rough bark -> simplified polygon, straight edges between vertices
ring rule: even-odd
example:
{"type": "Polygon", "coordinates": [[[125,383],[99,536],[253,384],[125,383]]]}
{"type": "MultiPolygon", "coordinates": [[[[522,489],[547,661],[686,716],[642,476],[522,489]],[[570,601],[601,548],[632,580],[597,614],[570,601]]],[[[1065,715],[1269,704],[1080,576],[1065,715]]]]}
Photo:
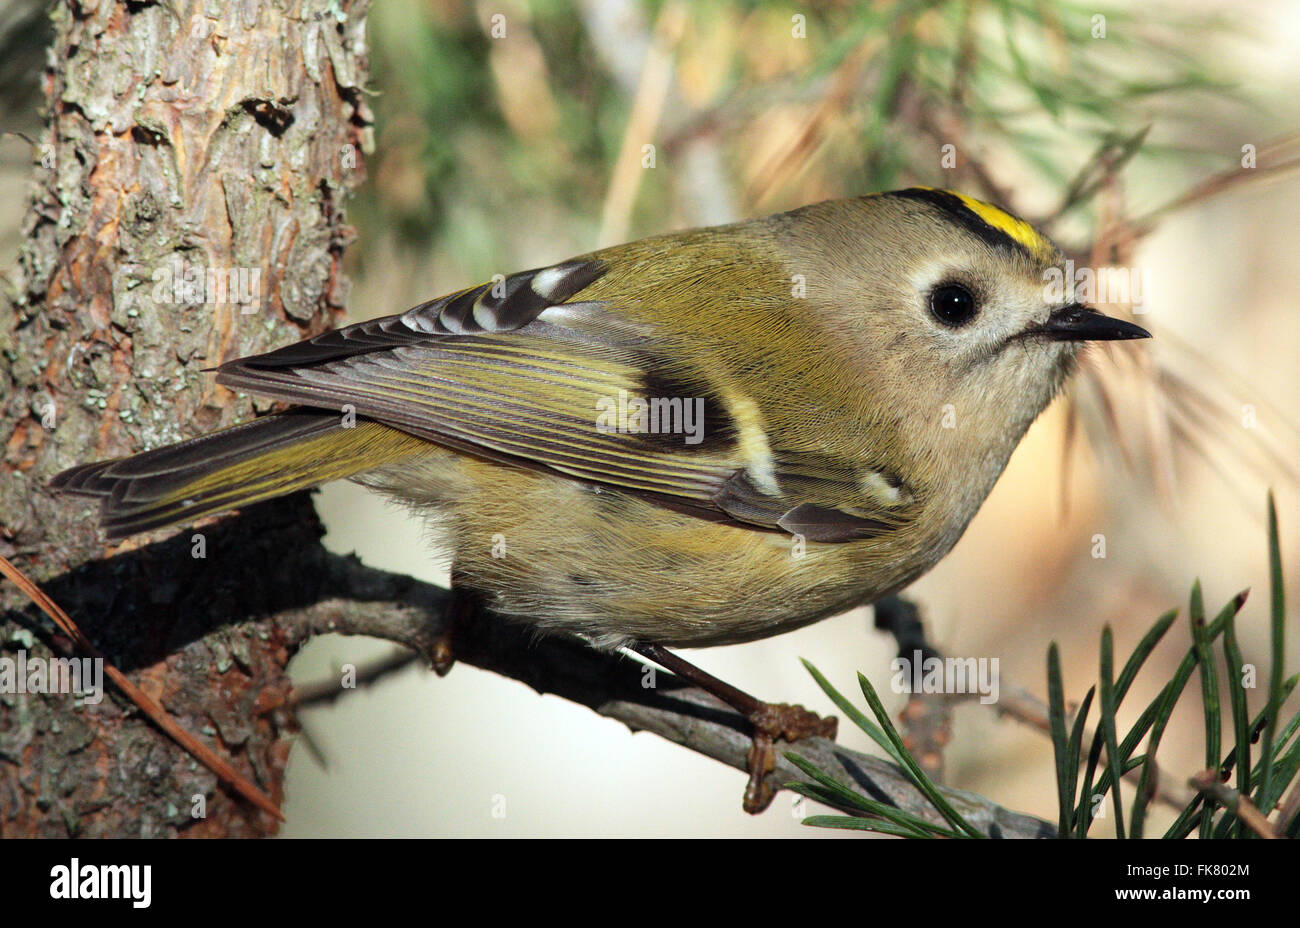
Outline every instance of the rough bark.
{"type": "MultiPolygon", "coordinates": [[[[340,258],[350,234],[340,204],[359,180],[371,121],[361,94],[367,71],[364,0],[270,0],[60,3],[53,10],[55,34],[44,79],[48,109],[46,129],[36,145],[32,202],[22,228],[26,239],[0,308],[0,551],[38,581],[61,574],[60,601],[102,650],[193,731],[232,757],[236,766],[278,800],[292,726],[286,714],[271,711],[290,691],[284,667],[299,639],[284,633],[269,605],[293,579],[278,568],[286,545],[314,549],[321,530],[301,497],[275,503],[217,533],[187,529],[182,540],[115,570],[94,524],[91,505],[47,493],[46,480],[65,466],[166,444],[251,417],[254,402],[216,386],[201,369],[322,331],[340,319],[347,291],[340,258]],[[204,557],[196,557],[197,534],[206,534],[204,557]],[[217,629],[203,623],[217,614],[229,623],[217,629]]],[[[66,696],[0,695],[0,834],[265,834],[275,826],[217,788],[215,779],[114,695],[93,709],[66,696]],[[203,796],[207,815],[194,818],[195,796],[203,796]]],[[[40,622],[5,583],[0,586],[0,655],[50,656],[40,622]]]]}

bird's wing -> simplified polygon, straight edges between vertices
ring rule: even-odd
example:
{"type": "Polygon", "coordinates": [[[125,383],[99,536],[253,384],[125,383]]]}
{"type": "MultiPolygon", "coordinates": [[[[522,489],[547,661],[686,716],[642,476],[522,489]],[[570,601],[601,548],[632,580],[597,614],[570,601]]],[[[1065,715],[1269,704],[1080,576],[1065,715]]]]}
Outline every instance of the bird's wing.
{"type": "Polygon", "coordinates": [[[760,458],[745,433],[761,428],[751,403],[740,403],[680,364],[642,324],[622,319],[613,303],[572,300],[607,271],[598,259],[581,260],[521,273],[423,304],[405,313],[348,326],[278,350],[220,365],[218,383],[312,407],[346,410],[461,451],[640,494],[694,514],[756,527],[802,532],[812,540],[841,541],[873,535],[891,523],[889,506],[874,506],[849,465],[777,456],[760,436],[760,458]],[[841,507],[836,503],[847,498],[860,505],[841,507]]]}

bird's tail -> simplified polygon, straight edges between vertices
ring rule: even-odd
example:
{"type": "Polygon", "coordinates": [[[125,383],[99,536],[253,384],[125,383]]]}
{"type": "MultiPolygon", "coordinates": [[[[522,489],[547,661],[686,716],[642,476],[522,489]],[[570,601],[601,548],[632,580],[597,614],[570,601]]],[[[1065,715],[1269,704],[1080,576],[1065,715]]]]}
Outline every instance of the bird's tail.
{"type": "Polygon", "coordinates": [[[425,441],[374,421],[360,420],[345,428],[338,412],[297,408],[169,446],[127,457],[77,466],[57,474],[50,486],[60,491],[102,499],[101,524],[110,540],[250,504],[363,472],[429,448],[425,441]]]}

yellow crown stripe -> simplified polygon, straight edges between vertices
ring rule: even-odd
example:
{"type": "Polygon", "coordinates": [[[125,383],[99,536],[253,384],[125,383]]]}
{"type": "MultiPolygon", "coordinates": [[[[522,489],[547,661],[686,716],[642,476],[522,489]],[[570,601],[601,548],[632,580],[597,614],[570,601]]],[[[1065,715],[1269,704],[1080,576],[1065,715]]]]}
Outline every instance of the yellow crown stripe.
{"type": "Polygon", "coordinates": [[[1033,226],[994,205],[964,194],[960,194],[955,190],[946,190],[942,187],[928,187],[919,185],[912,190],[928,190],[955,199],[991,229],[998,231],[1041,260],[1051,260],[1056,256],[1057,248],[1033,226]]]}
{"type": "Polygon", "coordinates": [[[940,188],[923,187],[922,189],[938,190],[955,197],[989,226],[1007,235],[1039,258],[1051,258],[1056,252],[1055,246],[1028,223],[993,205],[953,190],[944,190],[940,188]]]}

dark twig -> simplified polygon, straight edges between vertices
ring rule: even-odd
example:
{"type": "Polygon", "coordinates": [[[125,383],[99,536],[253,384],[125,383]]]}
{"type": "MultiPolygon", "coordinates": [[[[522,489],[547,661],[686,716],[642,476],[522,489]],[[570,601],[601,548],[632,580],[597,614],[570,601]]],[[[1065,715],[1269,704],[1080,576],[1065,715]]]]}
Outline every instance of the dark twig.
{"type": "MultiPolygon", "coordinates": [[[[899,717],[905,746],[932,780],[942,782],[944,767],[944,749],[951,740],[953,703],[952,694],[912,693],[899,717]]],[[[897,596],[888,596],[874,605],[876,628],[891,633],[897,642],[899,658],[911,665],[942,656],[926,640],[919,608],[910,600],[897,596]]]]}
{"type": "Polygon", "coordinates": [[[412,651],[398,650],[383,658],[364,665],[356,670],[352,678],[352,686],[344,686],[339,678],[328,678],[298,687],[296,687],[287,704],[294,709],[332,703],[354,689],[380,681],[415,664],[420,660],[420,656],[412,651]]]}

